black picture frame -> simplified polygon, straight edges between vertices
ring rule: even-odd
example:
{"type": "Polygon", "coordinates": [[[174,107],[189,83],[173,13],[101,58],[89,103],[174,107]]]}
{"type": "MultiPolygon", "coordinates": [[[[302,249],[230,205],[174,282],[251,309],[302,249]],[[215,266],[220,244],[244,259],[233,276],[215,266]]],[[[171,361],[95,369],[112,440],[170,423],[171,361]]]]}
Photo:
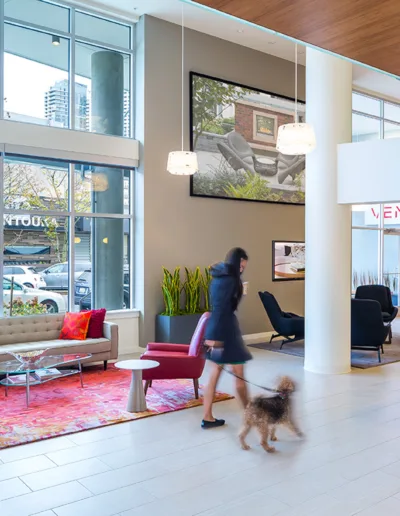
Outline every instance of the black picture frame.
{"type": "MultiPolygon", "coordinates": [[[[305,271],[299,275],[299,273],[294,272],[290,275],[292,273],[287,273],[283,269],[280,276],[276,274],[276,267],[279,266],[289,265],[292,262],[284,260],[281,264],[276,264],[277,253],[276,255],[277,248],[277,244],[284,245],[285,247],[285,243],[289,248],[296,244],[304,246],[304,253],[305,251],[305,241],[279,240],[272,240],[272,282],[299,281],[305,281],[305,271]]],[[[290,254],[286,255],[286,250],[283,258],[286,258],[286,256],[290,256],[290,254]]],[[[297,263],[294,260],[293,263],[297,263]]]]}
{"type": "MultiPolygon", "coordinates": [[[[192,71],[189,74],[189,78],[190,118],[189,124],[190,130],[190,148],[192,152],[196,151],[194,143],[194,120],[193,109],[194,79],[197,77],[226,84],[226,85],[241,88],[247,89],[254,92],[269,95],[287,101],[295,102],[294,98],[273,92],[253,87],[248,86],[228,80],[192,71]]],[[[297,206],[304,206],[304,200],[297,202],[290,202],[286,200],[269,200],[249,198],[243,198],[231,197],[224,195],[212,195],[205,193],[199,193],[195,188],[195,183],[198,177],[190,176],[190,196],[194,197],[225,200],[234,201],[252,202],[274,204],[297,206]]],[[[305,106],[305,102],[301,100],[297,100],[298,104],[305,106]]],[[[303,196],[304,198],[304,192],[302,192],[303,196]]]]}

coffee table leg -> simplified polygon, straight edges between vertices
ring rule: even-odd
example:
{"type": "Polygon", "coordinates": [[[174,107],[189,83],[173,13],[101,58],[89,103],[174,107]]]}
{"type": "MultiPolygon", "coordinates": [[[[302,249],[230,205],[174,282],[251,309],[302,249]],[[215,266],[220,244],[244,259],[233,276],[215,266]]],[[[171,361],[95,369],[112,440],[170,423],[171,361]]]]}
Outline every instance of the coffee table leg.
{"type": "Polygon", "coordinates": [[[80,378],[81,386],[83,389],[83,381],[82,366],[81,362],[79,359],[78,363],[80,378]]]}
{"type": "Polygon", "coordinates": [[[26,373],[26,403],[27,407],[29,406],[30,396],[30,373],[26,373]]]}
{"type": "Polygon", "coordinates": [[[144,393],[142,378],[142,371],[140,370],[132,371],[132,376],[129,394],[127,408],[127,412],[142,412],[147,410],[146,401],[144,393]]]}

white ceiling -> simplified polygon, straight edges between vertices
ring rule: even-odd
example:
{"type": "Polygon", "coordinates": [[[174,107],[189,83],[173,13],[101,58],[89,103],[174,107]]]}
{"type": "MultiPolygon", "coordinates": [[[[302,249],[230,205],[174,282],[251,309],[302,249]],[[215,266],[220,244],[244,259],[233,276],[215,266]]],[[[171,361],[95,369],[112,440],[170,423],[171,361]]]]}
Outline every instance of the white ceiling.
{"type": "MultiPolygon", "coordinates": [[[[175,0],[70,0],[70,3],[88,6],[97,9],[135,21],[144,13],[177,24],[181,24],[182,4],[184,8],[185,25],[189,28],[287,60],[294,61],[295,47],[293,42],[264,29],[250,26],[238,20],[226,17],[214,12],[202,8],[194,4],[190,5],[187,1],[175,0]]],[[[353,65],[353,82],[357,88],[376,93],[389,99],[400,100],[400,81],[385,74],[359,65],[353,65]]],[[[299,45],[299,63],[305,64],[305,46],[299,45]]]]}

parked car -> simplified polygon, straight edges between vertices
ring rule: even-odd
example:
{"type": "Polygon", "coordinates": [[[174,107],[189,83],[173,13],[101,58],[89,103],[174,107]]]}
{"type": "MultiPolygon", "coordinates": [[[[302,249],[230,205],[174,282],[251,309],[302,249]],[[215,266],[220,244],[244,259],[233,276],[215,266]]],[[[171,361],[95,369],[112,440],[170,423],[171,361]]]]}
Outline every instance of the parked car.
{"type": "MultiPolygon", "coordinates": [[[[44,270],[41,275],[46,284],[46,289],[64,290],[68,288],[68,262],[56,264],[44,270]]],[[[91,270],[91,262],[75,262],[75,269],[74,273],[75,279],[76,281],[82,273],[87,270],[91,270]]]]}
{"type": "MultiPolygon", "coordinates": [[[[90,310],[92,305],[91,299],[92,279],[92,275],[91,271],[86,271],[75,281],[74,298],[75,305],[79,305],[80,310],[90,310]]],[[[125,273],[124,276],[124,308],[130,308],[129,293],[129,274],[125,273]]]]}
{"type": "Polygon", "coordinates": [[[14,280],[23,285],[29,288],[41,288],[46,286],[46,284],[42,277],[37,272],[34,267],[30,266],[16,265],[5,265],[3,269],[3,273],[4,277],[11,280],[14,276],[14,280]]]}
{"type": "MultiPolygon", "coordinates": [[[[37,298],[39,303],[47,307],[47,313],[57,313],[66,311],[66,303],[63,295],[39,289],[34,289],[28,288],[21,284],[14,281],[13,292],[13,300],[20,299],[25,303],[37,298]]],[[[11,289],[12,281],[6,278],[3,278],[3,305],[10,303],[11,297],[11,289]]]]}

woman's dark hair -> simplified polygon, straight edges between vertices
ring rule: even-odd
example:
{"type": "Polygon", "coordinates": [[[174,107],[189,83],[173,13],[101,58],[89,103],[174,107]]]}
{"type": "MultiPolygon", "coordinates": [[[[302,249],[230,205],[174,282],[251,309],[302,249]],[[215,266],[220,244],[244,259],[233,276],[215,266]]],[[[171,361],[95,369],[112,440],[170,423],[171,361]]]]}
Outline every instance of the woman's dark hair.
{"type": "Polygon", "coordinates": [[[241,260],[248,260],[248,256],[245,250],[237,247],[230,250],[227,255],[225,261],[228,265],[229,264],[235,276],[240,277],[240,270],[241,260]]]}
{"type": "Polygon", "coordinates": [[[228,253],[226,257],[225,262],[229,266],[230,272],[235,278],[236,282],[236,291],[234,294],[232,309],[236,310],[241,299],[243,294],[243,284],[242,284],[240,268],[241,264],[241,260],[248,260],[248,256],[246,252],[241,248],[232,248],[228,253]]]}

